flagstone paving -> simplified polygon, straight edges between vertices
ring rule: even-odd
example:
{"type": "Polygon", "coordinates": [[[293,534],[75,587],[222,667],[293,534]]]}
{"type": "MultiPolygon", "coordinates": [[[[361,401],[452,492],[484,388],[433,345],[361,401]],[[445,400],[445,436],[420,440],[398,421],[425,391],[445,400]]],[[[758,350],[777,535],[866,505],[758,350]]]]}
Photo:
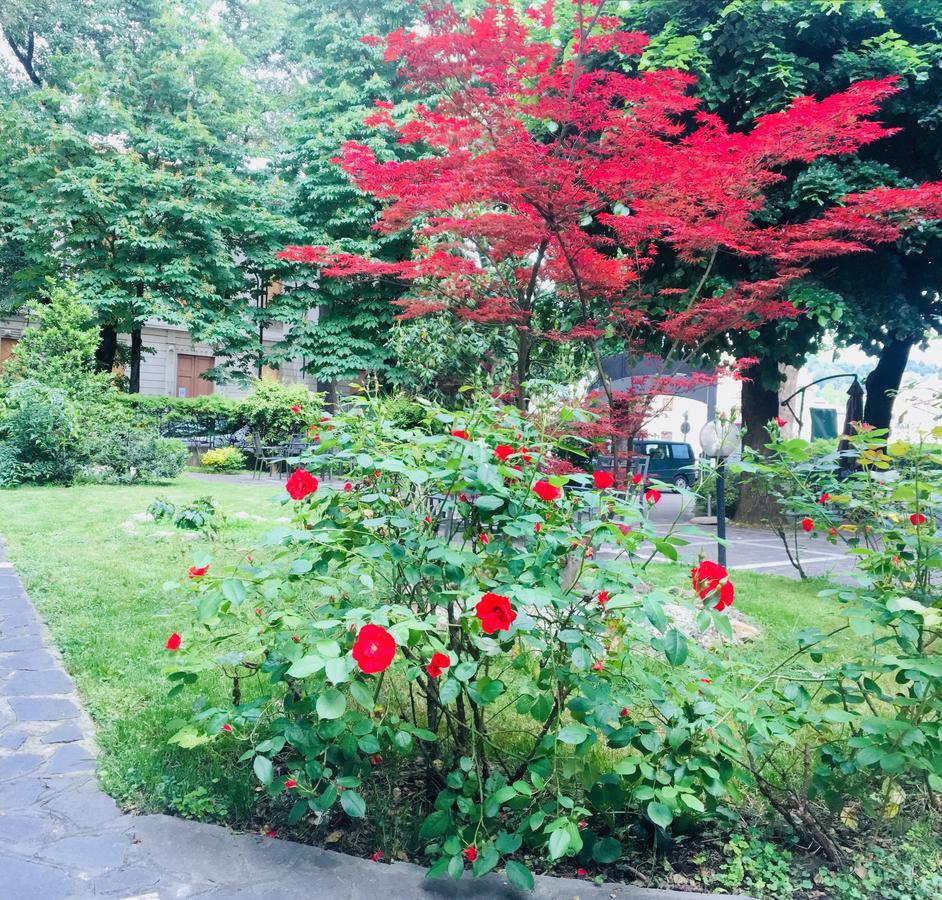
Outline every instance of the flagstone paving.
{"type": "MultiPolygon", "coordinates": [[[[5,900],[84,900],[88,898],[124,898],[130,900],[201,897],[231,900],[360,900],[429,898],[521,900],[526,896],[508,886],[497,873],[476,881],[427,881],[421,868],[403,863],[386,865],[287,841],[233,833],[223,828],[160,815],[126,816],[98,786],[95,775],[94,729],[78,695],[0,542],[0,896],[5,900]]],[[[596,885],[578,880],[538,877],[534,897],[540,900],[603,900],[682,900],[703,895],[647,890],[621,885],[596,885]]]]}

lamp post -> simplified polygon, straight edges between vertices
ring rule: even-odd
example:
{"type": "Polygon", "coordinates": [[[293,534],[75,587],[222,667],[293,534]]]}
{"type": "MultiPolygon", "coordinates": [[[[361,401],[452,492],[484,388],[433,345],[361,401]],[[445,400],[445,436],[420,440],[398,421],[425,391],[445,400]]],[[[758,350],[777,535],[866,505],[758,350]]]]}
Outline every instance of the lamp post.
{"type": "Polygon", "coordinates": [[[726,547],[725,470],[726,460],[740,449],[741,431],[734,423],[714,420],[706,423],[700,431],[699,438],[702,451],[705,456],[716,460],[717,542],[717,562],[725,568],[727,563],[726,547]]]}

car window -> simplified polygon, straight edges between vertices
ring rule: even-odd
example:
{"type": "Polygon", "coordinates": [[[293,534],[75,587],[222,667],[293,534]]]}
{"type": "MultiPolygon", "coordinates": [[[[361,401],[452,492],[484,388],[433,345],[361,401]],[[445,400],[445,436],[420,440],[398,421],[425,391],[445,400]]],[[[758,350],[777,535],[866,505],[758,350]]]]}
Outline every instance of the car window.
{"type": "Polygon", "coordinates": [[[644,452],[652,460],[663,460],[668,458],[668,445],[659,443],[650,443],[645,446],[644,452]]]}
{"type": "Polygon", "coordinates": [[[691,447],[687,444],[676,443],[671,445],[674,458],[688,460],[692,458],[691,447]]]}

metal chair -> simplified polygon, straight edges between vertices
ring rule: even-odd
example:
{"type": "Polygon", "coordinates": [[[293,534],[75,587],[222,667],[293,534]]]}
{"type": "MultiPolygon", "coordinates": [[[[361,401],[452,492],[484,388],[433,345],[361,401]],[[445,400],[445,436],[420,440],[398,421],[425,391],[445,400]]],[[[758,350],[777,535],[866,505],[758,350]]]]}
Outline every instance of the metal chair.
{"type": "Polygon", "coordinates": [[[283,445],[264,446],[259,436],[253,434],[253,450],[255,458],[255,464],[253,478],[261,478],[262,472],[266,466],[270,470],[277,465],[279,480],[282,476],[282,465],[287,461],[283,445]]]}

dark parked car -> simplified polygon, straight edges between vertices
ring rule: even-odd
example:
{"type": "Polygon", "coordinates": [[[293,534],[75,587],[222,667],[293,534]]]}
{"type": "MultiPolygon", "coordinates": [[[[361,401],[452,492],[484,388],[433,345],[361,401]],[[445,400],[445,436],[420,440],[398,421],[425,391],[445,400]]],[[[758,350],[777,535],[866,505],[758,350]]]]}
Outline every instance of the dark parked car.
{"type": "Polygon", "coordinates": [[[691,487],[697,480],[696,457],[692,448],[688,443],[652,439],[634,440],[633,448],[635,454],[648,457],[648,478],[672,484],[679,489],[691,487]]]}

